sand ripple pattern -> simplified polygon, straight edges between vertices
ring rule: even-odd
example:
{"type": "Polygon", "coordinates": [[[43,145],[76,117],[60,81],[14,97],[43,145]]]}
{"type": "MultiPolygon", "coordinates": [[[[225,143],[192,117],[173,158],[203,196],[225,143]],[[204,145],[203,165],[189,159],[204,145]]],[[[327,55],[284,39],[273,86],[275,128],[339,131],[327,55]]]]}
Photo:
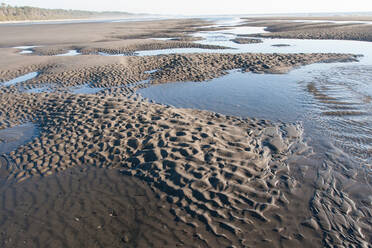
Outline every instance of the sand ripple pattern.
{"type": "Polygon", "coordinates": [[[344,190],[346,186],[347,178],[333,169],[338,165],[331,162],[326,162],[323,166],[323,168],[319,170],[316,185],[317,188],[310,203],[311,209],[314,214],[315,219],[310,219],[307,223],[318,223],[313,225],[313,228],[320,229],[324,232],[323,239],[324,245],[328,247],[369,247],[367,234],[371,232],[371,227],[368,223],[368,216],[371,216],[371,210],[364,206],[357,204],[362,208],[358,208],[355,203],[344,190]]]}
{"type": "MultiPolygon", "coordinates": [[[[13,179],[20,182],[35,176],[51,176],[68,168],[90,166],[119,169],[122,174],[134,176],[147,183],[157,193],[159,198],[172,204],[171,212],[178,222],[197,229],[203,226],[225,246],[233,245],[241,247],[260,244],[264,240],[269,245],[285,243],[282,239],[290,240],[292,245],[303,241],[298,230],[285,232],[283,228],[273,228],[272,223],[283,225],[283,220],[277,212],[285,210],[290,205],[287,196],[296,186],[296,181],[291,177],[287,159],[293,155],[308,155],[312,150],[302,142],[302,126],[293,124],[273,123],[262,120],[244,119],[203,111],[180,109],[149,103],[134,94],[135,84],[145,79],[159,83],[174,79],[185,80],[203,80],[221,75],[227,70],[240,68],[244,70],[256,72],[272,72],[284,67],[286,69],[309,63],[333,60],[354,60],[355,56],[334,54],[296,55],[176,55],[145,58],[127,57],[117,64],[75,69],[66,72],[63,67],[48,67],[27,84],[34,85],[52,83],[61,88],[86,84],[87,80],[96,86],[109,89],[94,95],[76,95],[60,90],[53,93],[22,94],[16,86],[1,89],[1,101],[5,103],[0,108],[0,124],[2,128],[31,120],[39,126],[40,135],[31,142],[18,148],[6,157],[8,170],[10,174],[9,182],[13,179]],[[150,75],[144,71],[159,69],[150,75]],[[266,232],[275,233],[270,240],[266,232]],[[257,228],[262,225],[270,229],[257,228]]],[[[208,234],[201,233],[198,237],[208,247],[208,234]]]]}
{"type": "Polygon", "coordinates": [[[265,30],[271,33],[258,34],[254,36],[260,37],[281,38],[310,39],[324,39],[345,40],[349,40],[372,41],[371,31],[372,25],[368,25],[361,23],[351,23],[339,24],[330,22],[326,23],[315,23],[293,22],[283,21],[277,22],[267,21],[261,20],[263,21],[250,23],[247,25],[260,26],[268,26],[265,30]]]}
{"type": "MultiPolygon", "coordinates": [[[[50,175],[55,171],[60,171],[76,165],[92,165],[100,167],[113,167],[122,168],[122,172],[143,179],[162,192],[162,196],[172,203],[178,204],[188,215],[203,221],[213,233],[220,234],[220,228],[227,229],[236,235],[240,232],[238,227],[232,226],[225,222],[215,223],[211,218],[216,217],[222,220],[236,218],[246,223],[252,218],[265,222],[269,221],[264,214],[266,210],[277,207],[276,201],[286,202],[286,198],[276,186],[279,180],[275,174],[289,172],[285,160],[291,146],[300,141],[301,129],[295,126],[285,126],[277,127],[265,122],[245,120],[204,112],[177,110],[157,105],[151,105],[141,102],[132,102],[121,99],[102,99],[90,96],[84,98],[71,96],[65,99],[58,99],[63,105],[52,106],[58,101],[50,99],[51,107],[55,110],[41,120],[46,131],[32,142],[10,154],[17,168],[13,173],[20,182],[32,175],[50,175]]],[[[178,213],[174,213],[183,221],[188,223],[187,217],[178,213]]]]}
{"type": "Polygon", "coordinates": [[[371,232],[371,226],[368,219],[371,215],[369,193],[371,189],[371,143],[372,139],[371,106],[371,99],[372,93],[370,84],[372,67],[366,66],[351,66],[349,67],[336,67],[318,77],[312,82],[307,84],[307,90],[314,96],[315,102],[320,114],[318,122],[326,132],[325,136],[331,137],[334,142],[335,146],[328,143],[324,144],[326,152],[321,165],[317,173],[316,189],[310,204],[315,217],[307,222],[318,223],[312,228],[318,228],[324,231],[323,241],[326,246],[353,247],[369,247],[368,236],[371,232]]]}
{"type": "Polygon", "coordinates": [[[321,112],[320,122],[335,140],[337,145],[349,154],[359,159],[364,168],[372,165],[371,155],[372,149],[372,124],[371,119],[372,111],[372,88],[370,85],[372,68],[367,66],[352,66],[350,67],[335,68],[325,74],[318,77],[312,82],[307,85],[308,91],[313,94],[316,104],[321,112]]]}

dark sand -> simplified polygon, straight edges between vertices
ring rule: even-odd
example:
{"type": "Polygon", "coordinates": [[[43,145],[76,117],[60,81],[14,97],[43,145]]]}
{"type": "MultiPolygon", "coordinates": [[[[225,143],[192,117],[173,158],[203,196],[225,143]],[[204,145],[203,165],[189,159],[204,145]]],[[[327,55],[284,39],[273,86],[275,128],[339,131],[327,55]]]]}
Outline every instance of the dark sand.
{"type": "Polygon", "coordinates": [[[180,81],[202,81],[218,77],[233,69],[257,73],[284,73],[295,67],[320,62],[355,61],[358,57],[347,54],[208,54],[170,55],[139,57],[109,57],[94,55],[67,57],[42,56],[58,50],[77,48],[88,53],[109,49],[114,52],[131,51],[145,44],[151,49],[170,43],[138,38],[190,33],[200,30],[202,24],[195,20],[181,20],[144,23],[81,24],[28,26],[11,29],[0,27],[0,31],[8,34],[1,42],[0,82],[37,70],[40,74],[34,79],[8,87],[0,87],[0,128],[5,129],[30,121],[37,125],[40,133],[36,138],[11,152],[0,157],[1,196],[0,205],[0,244],[4,247],[282,247],[356,246],[368,247],[371,230],[368,220],[372,213],[367,210],[360,211],[348,197],[333,186],[335,175],[327,171],[318,170],[321,159],[308,159],[313,150],[303,140],[301,126],[296,124],[274,123],[265,120],[245,119],[203,111],[175,108],[147,102],[135,93],[135,89],[148,86],[139,82],[148,79],[147,84],[180,81]],[[96,94],[71,94],[68,87],[88,84],[105,89],[96,94]],[[19,55],[13,45],[45,45],[36,55],[19,55]],[[33,89],[42,86],[51,87],[53,91],[35,94],[23,93],[22,88],[33,89]],[[34,31],[40,27],[40,34],[34,31]]]}

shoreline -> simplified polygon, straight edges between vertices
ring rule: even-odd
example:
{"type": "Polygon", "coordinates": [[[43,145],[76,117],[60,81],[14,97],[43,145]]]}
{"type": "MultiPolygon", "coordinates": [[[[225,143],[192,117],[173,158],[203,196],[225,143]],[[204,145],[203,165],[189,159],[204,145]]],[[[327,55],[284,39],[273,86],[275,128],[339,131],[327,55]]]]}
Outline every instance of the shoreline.
{"type": "MultiPolygon", "coordinates": [[[[367,15],[365,16],[359,15],[341,16],[336,14],[325,17],[317,16],[285,16],[281,15],[277,16],[274,14],[267,16],[254,15],[251,17],[247,17],[247,15],[241,14],[234,16],[237,18],[241,18],[249,20],[279,20],[284,21],[295,20],[293,21],[302,20],[325,21],[345,21],[345,22],[349,21],[372,22],[372,16],[367,15]]],[[[83,20],[92,21],[118,20],[125,19],[130,19],[138,17],[144,17],[145,22],[147,18],[161,18],[174,19],[174,16],[157,15],[149,14],[131,14],[133,15],[124,16],[93,18],[87,18],[65,19],[50,19],[30,20],[8,21],[0,21],[0,25],[3,24],[12,24],[36,22],[55,22],[78,21],[85,21],[83,20]]],[[[200,16],[197,15],[193,16],[185,16],[180,19],[202,19],[215,17],[215,15],[206,16],[202,15],[200,16]]],[[[231,15],[220,15],[222,16],[231,17],[231,15]]]]}
{"type": "Polygon", "coordinates": [[[372,42],[372,22],[368,23],[350,23],[346,22],[341,24],[336,22],[335,23],[329,22],[320,23],[315,21],[316,22],[294,22],[290,20],[286,20],[258,19],[247,19],[246,23],[242,26],[265,26],[266,33],[257,34],[251,35],[251,37],[268,38],[277,38],[300,39],[306,40],[308,39],[331,40],[351,40],[372,42]]]}
{"type": "MultiPolygon", "coordinates": [[[[81,23],[110,22],[123,21],[121,22],[132,21],[148,21],[154,19],[154,20],[169,19],[174,19],[172,17],[168,17],[160,15],[159,16],[155,15],[151,15],[133,14],[134,15],[125,16],[121,17],[119,16],[95,18],[88,18],[66,19],[50,19],[30,20],[8,21],[0,21],[0,27],[1,25],[12,24],[36,24],[34,25],[41,24],[76,24],[81,23]]],[[[186,19],[190,19],[188,18],[183,18],[186,19]]]]}

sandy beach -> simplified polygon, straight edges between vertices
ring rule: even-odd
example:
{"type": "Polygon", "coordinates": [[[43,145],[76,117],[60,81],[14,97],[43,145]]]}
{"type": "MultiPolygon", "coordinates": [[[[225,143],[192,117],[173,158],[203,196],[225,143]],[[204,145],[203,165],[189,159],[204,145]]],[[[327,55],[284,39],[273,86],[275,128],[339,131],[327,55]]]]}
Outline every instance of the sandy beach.
{"type": "MultiPolygon", "coordinates": [[[[228,47],[196,43],[201,39],[191,35],[201,31],[216,31],[222,29],[197,18],[144,22],[116,23],[91,23],[0,26],[0,33],[5,34],[0,41],[0,132],[0,143],[28,140],[9,152],[0,151],[0,246],[5,247],[287,247],[368,247],[371,240],[370,203],[365,203],[363,211],[345,194],[337,190],[334,184],[336,176],[328,171],[319,172],[322,161],[308,157],[315,151],[304,139],[302,126],[298,123],[275,122],[253,118],[244,118],[195,109],[178,108],[149,101],[136,92],[138,89],[171,82],[202,82],[226,75],[232,70],[260,74],[283,74],[303,66],[318,63],[346,63],[359,61],[360,55],[345,53],[227,53],[169,54],[150,56],[136,56],[136,51],[182,48],[224,50],[228,47]],[[35,72],[32,78],[14,84],[8,81],[35,72]],[[17,46],[34,46],[29,54],[21,54],[17,46]],[[87,85],[96,92],[92,93],[73,91],[87,85]],[[53,56],[75,50],[79,56],[53,56]],[[11,132],[5,131],[26,123],[31,126],[23,126],[11,132]]],[[[370,41],[370,25],[303,24],[262,20],[250,20],[238,26],[267,26],[270,33],[254,35],[260,37],[284,37],[320,39],[348,39],[370,41]],[[331,29],[326,33],[321,32],[322,28],[331,29]]],[[[237,38],[232,41],[239,44],[261,43],[261,39],[237,38]]],[[[307,90],[322,100],[329,100],[315,86],[307,90]]]]}
{"type": "Polygon", "coordinates": [[[271,33],[269,33],[254,35],[258,37],[283,38],[310,39],[320,39],[343,40],[349,40],[372,41],[371,31],[372,29],[372,24],[369,18],[354,19],[352,18],[330,18],[331,20],[324,18],[300,18],[300,21],[292,22],[291,18],[287,19],[277,19],[274,21],[271,19],[258,18],[256,19],[248,19],[248,25],[259,26],[263,26],[268,27],[265,29],[271,33]],[[318,20],[324,20],[324,22],[315,22],[318,20]],[[362,22],[367,19],[366,23],[362,22]]]}

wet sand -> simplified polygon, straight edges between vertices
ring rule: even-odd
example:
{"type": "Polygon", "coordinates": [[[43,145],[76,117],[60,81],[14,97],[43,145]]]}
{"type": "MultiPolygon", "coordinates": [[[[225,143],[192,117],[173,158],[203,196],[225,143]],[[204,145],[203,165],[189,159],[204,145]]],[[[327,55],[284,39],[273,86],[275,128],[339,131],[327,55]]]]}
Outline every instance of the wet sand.
{"type": "MultiPolygon", "coordinates": [[[[344,21],[346,23],[320,22],[312,22],[302,22],[300,21],[296,22],[285,20],[279,20],[265,19],[259,18],[261,19],[247,19],[248,23],[243,25],[267,27],[265,30],[270,32],[254,35],[255,37],[270,38],[282,38],[305,39],[318,39],[343,40],[372,41],[372,24],[358,23],[344,21]]],[[[307,20],[305,19],[300,19],[301,20],[307,20]]]]}
{"type": "Polygon", "coordinates": [[[31,49],[36,55],[51,55],[62,54],[70,50],[76,50],[85,54],[96,54],[99,52],[114,54],[122,53],[131,55],[135,50],[149,50],[171,48],[206,48],[217,49],[220,47],[203,45],[194,43],[188,35],[198,31],[217,29],[202,27],[210,23],[199,20],[189,20],[180,19],[176,20],[171,20],[144,22],[122,23],[87,23],[65,24],[51,24],[37,25],[37,32],[34,25],[20,25],[0,26],[0,32],[6,34],[0,42],[0,47],[7,48],[32,44],[37,47],[31,49]],[[174,38],[175,40],[168,41],[152,40],[148,40],[151,38],[174,38]]]}
{"type": "Polygon", "coordinates": [[[11,31],[0,43],[3,47],[0,52],[4,56],[0,63],[0,81],[3,82],[31,72],[38,72],[38,77],[7,87],[0,87],[0,129],[5,129],[30,121],[37,125],[40,133],[35,139],[0,157],[1,195],[1,230],[0,243],[4,247],[174,247],[178,245],[188,247],[265,247],[298,246],[311,247],[324,245],[353,246],[361,245],[366,247],[369,239],[368,212],[359,216],[360,224],[346,214],[356,214],[358,210],[346,196],[338,195],[327,172],[317,176],[316,165],[322,160],[306,159],[313,150],[303,140],[303,129],[299,124],[275,123],[266,120],[246,119],[211,112],[176,108],[148,102],[136,93],[136,89],[150,84],[183,81],[202,81],[218,77],[233,69],[256,73],[284,73],[295,67],[319,62],[356,61],[358,56],[346,54],[187,54],[135,57],[112,57],[93,55],[66,57],[44,56],[65,49],[77,48],[88,53],[100,51],[116,52],[133,51],[143,44],[152,49],[161,44],[179,44],[146,39],[138,41],[139,37],[161,36],[167,30],[172,38],[176,34],[197,32],[204,24],[194,20],[178,20],[147,23],[103,24],[93,33],[91,24],[45,25],[45,33],[56,32],[56,37],[34,34],[35,27],[20,27],[25,33],[20,36],[20,30],[11,31]],[[68,91],[69,87],[88,84],[104,89],[96,94],[74,94],[68,91]],[[28,44],[45,46],[32,55],[21,55],[11,46],[28,44]],[[53,92],[23,93],[21,88],[33,89],[42,86],[52,87],[53,92]],[[336,200],[341,209],[328,210],[333,206],[336,200]],[[83,29],[90,33],[86,36],[77,32],[83,29]],[[334,190],[327,196],[322,189],[334,190]],[[315,189],[313,178],[320,178],[315,189]],[[330,212],[347,215],[333,217],[330,212]],[[131,45],[133,50],[123,50],[131,45]],[[116,41],[105,41],[110,37],[116,41]]]}
{"type": "Polygon", "coordinates": [[[246,38],[234,38],[236,39],[232,39],[232,41],[238,44],[249,44],[262,43],[262,40],[258,39],[246,38]]]}

